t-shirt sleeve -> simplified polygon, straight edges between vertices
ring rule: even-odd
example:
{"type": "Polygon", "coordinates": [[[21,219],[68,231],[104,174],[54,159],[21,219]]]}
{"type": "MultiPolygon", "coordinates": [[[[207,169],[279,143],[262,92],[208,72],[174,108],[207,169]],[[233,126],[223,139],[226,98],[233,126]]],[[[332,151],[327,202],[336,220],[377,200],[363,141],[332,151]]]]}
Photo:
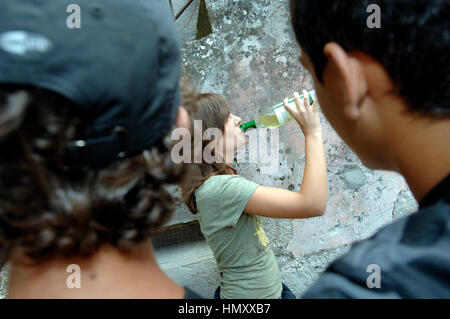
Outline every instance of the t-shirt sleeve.
{"type": "Polygon", "coordinates": [[[198,210],[202,213],[202,211],[209,212],[206,214],[202,214],[202,218],[210,220],[209,224],[213,224],[217,228],[234,227],[237,223],[254,191],[259,185],[238,175],[217,175],[209,178],[196,193],[196,198],[198,210]]]}

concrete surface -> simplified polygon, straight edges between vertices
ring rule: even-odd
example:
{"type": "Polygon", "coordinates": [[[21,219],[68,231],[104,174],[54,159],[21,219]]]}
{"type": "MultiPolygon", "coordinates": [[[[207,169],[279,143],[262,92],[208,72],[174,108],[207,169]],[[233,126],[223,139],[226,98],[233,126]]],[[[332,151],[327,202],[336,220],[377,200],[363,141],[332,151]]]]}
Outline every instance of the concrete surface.
{"type": "Polygon", "coordinates": [[[0,299],[2,299],[6,298],[7,294],[7,288],[8,270],[8,266],[6,266],[1,269],[0,272],[0,299]]]}
{"type": "MultiPolygon", "coordinates": [[[[214,32],[206,38],[194,42],[197,0],[177,23],[182,38],[184,73],[190,76],[203,92],[211,91],[221,94],[227,99],[233,113],[242,117],[244,121],[254,119],[262,108],[281,102],[283,98],[302,89],[313,89],[311,78],[298,62],[299,50],[290,26],[287,0],[224,0],[206,1],[214,32]]],[[[303,293],[329,263],[348,250],[351,243],[368,237],[380,227],[414,211],[418,206],[401,176],[394,173],[368,170],[341,140],[322,116],[324,140],[329,180],[329,199],[326,214],[322,217],[305,220],[280,220],[264,218],[263,224],[277,258],[283,279],[297,296],[303,293]]],[[[181,247],[157,251],[157,257],[162,267],[177,282],[193,289],[205,297],[211,297],[218,282],[216,266],[211,252],[205,243],[200,242],[181,247]]],[[[299,190],[305,162],[303,134],[297,124],[291,123],[279,129],[279,162],[277,172],[269,175],[261,173],[261,163],[238,163],[235,167],[243,176],[260,184],[294,190],[299,190]]],[[[183,223],[192,219],[185,206],[179,203],[172,223],[183,223]]],[[[174,0],[174,12],[178,11],[187,0],[174,0]]],[[[0,297],[5,294],[4,281],[0,281],[0,297]]]]}

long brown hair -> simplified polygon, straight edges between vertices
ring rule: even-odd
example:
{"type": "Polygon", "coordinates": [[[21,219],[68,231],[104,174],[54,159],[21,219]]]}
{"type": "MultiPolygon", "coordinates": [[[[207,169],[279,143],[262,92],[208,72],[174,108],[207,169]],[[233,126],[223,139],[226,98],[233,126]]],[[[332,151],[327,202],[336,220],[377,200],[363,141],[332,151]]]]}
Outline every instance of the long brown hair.
{"type": "MultiPolygon", "coordinates": [[[[190,178],[186,178],[181,185],[181,191],[183,199],[190,211],[194,214],[198,213],[195,197],[195,191],[210,177],[214,175],[224,175],[228,174],[237,175],[237,171],[228,164],[216,162],[210,163],[205,162],[202,156],[202,162],[189,164],[191,171],[190,178]]],[[[195,120],[202,120],[202,136],[205,131],[210,128],[217,128],[224,132],[226,122],[230,113],[230,109],[224,98],[217,94],[211,93],[204,93],[199,95],[196,103],[197,111],[191,115],[191,128],[195,120]]],[[[204,149],[212,140],[202,139],[202,154],[204,149]]],[[[191,145],[194,145],[194,141],[192,138],[191,145]]],[[[192,150],[191,154],[195,154],[192,150]]]]}

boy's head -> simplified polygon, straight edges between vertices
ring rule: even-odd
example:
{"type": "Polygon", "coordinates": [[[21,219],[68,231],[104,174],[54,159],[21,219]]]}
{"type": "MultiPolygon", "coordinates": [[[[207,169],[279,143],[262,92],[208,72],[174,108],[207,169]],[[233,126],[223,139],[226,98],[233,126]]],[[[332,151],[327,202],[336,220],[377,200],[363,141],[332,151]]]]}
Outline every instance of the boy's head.
{"type": "Polygon", "coordinates": [[[342,138],[360,157],[369,168],[394,169],[389,153],[395,135],[408,134],[405,128],[411,129],[415,122],[431,118],[448,118],[450,114],[450,65],[448,61],[450,38],[450,2],[439,0],[382,0],[378,1],[320,0],[290,0],[292,23],[296,38],[302,50],[301,62],[313,76],[317,93],[323,113],[342,138]]]}
{"type": "Polygon", "coordinates": [[[111,245],[126,251],[145,241],[168,220],[173,210],[173,200],[165,186],[180,183],[184,176],[185,168],[172,162],[170,132],[174,124],[189,127],[189,118],[185,109],[180,107],[180,74],[181,66],[180,45],[174,20],[167,1],[79,0],[72,14],[69,9],[74,7],[69,0],[47,1],[27,1],[1,0],[0,5],[0,267],[18,253],[38,261],[65,256],[79,255],[90,256],[104,245],[111,245]],[[69,28],[72,19],[79,19],[80,28],[69,28]]]}

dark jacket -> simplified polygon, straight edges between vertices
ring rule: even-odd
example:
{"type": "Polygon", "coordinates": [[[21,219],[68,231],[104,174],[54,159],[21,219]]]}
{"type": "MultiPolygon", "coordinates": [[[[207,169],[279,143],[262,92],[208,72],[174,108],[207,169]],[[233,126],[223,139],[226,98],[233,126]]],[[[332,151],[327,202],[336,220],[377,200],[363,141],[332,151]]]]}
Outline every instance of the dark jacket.
{"type": "Polygon", "coordinates": [[[322,275],[301,298],[450,298],[450,175],[449,175],[429,192],[419,204],[419,211],[409,216],[384,227],[371,237],[354,244],[349,252],[331,264],[322,275]]]}

